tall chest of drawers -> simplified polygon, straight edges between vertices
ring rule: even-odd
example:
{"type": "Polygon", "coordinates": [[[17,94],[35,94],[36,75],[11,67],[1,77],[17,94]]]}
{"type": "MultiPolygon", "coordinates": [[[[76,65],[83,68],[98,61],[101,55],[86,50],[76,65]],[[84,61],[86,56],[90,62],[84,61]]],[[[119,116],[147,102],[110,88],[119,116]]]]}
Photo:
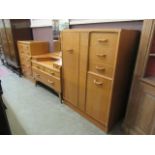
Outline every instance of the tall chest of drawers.
{"type": "Polygon", "coordinates": [[[76,30],[64,30],[62,34],[62,38],[63,64],[62,68],[63,84],[63,96],[64,102],[73,108],[100,127],[105,131],[109,131],[114,124],[119,120],[124,113],[129,89],[129,85],[131,78],[134,61],[133,61],[136,53],[137,47],[137,43],[139,34],[138,31],[117,29],[112,30],[86,30],[76,30]]]}
{"type": "Polygon", "coordinates": [[[20,61],[22,73],[24,76],[30,79],[32,79],[32,69],[31,60],[32,56],[48,53],[49,51],[49,46],[48,42],[38,41],[18,41],[18,49],[19,51],[20,61]]]}

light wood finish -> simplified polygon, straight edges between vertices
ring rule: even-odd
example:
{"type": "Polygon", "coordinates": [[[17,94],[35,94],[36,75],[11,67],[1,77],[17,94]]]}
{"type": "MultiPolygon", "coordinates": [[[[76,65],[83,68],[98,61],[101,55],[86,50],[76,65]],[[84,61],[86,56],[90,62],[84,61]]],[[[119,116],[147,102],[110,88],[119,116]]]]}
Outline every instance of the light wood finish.
{"type": "Polygon", "coordinates": [[[87,77],[87,72],[88,56],[88,50],[89,42],[88,37],[89,39],[89,34],[88,32],[84,32],[80,34],[80,45],[79,62],[79,69],[78,73],[79,77],[78,86],[78,108],[83,111],[85,111],[85,106],[86,98],[85,100],[86,94],[86,89],[85,91],[86,87],[87,77]]]}
{"type": "Polygon", "coordinates": [[[62,73],[63,79],[63,98],[65,103],[66,103],[81,113],[92,121],[100,127],[105,131],[109,131],[114,124],[121,118],[124,113],[131,75],[133,60],[136,50],[138,38],[139,34],[135,31],[116,29],[107,30],[101,29],[79,29],[75,30],[64,30],[61,35],[62,41],[62,49],[63,53],[62,57],[63,61],[62,73]]]}
{"type": "Polygon", "coordinates": [[[155,30],[155,20],[144,20],[143,28],[142,31],[138,57],[137,56],[137,61],[133,79],[132,86],[128,103],[127,111],[125,119],[123,125],[124,130],[129,134],[155,134],[155,81],[155,77],[146,77],[145,74],[147,68],[146,67],[148,60],[149,60],[150,48],[155,30]]]}
{"type": "Polygon", "coordinates": [[[45,71],[39,70],[35,68],[33,68],[33,74],[36,81],[39,81],[46,84],[48,86],[54,89],[55,91],[60,93],[61,91],[60,84],[61,86],[60,82],[60,78],[58,78],[49,74],[45,71]]]}
{"type": "Polygon", "coordinates": [[[97,120],[101,123],[105,125],[107,125],[108,115],[108,106],[110,103],[110,94],[112,87],[112,81],[110,80],[105,79],[95,75],[91,74],[88,73],[87,86],[87,100],[86,113],[91,116],[97,120]],[[95,105],[94,103],[95,101],[95,105]]]}
{"type": "Polygon", "coordinates": [[[63,36],[63,98],[67,100],[71,103],[75,105],[76,107],[78,104],[78,89],[77,85],[78,79],[78,73],[79,65],[78,67],[79,55],[79,33],[75,32],[69,32],[64,35],[63,36]]]}
{"type": "Polygon", "coordinates": [[[18,47],[20,59],[21,66],[22,72],[23,75],[28,78],[31,79],[33,78],[32,73],[31,60],[32,56],[35,56],[41,54],[48,53],[49,49],[48,44],[48,42],[38,41],[18,41],[18,47]]]}
{"type": "Polygon", "coordinates": [[[54,52],[52,53],[44,54],[32,57],[32,63],[33,77],[36,83],[39,82],[40,82],[46,85],[51,88],[56,92],[59,94],[60,100],[62,103],[62,89],[61,87],[62,83],[61,72],[62,61],[61,56],[61,52],[54,52]]]}
{"type": "Polygon", "coordinates": [[[113,67],[110,65],[102,63],[98,63],[98,61],[95,62],[90,64],[89,67],[89,71],[91,72],[95,72],[93,73],[99,74],[103,76],[106,76],[112,78],[114,75],[114,67],[113,67]]]}

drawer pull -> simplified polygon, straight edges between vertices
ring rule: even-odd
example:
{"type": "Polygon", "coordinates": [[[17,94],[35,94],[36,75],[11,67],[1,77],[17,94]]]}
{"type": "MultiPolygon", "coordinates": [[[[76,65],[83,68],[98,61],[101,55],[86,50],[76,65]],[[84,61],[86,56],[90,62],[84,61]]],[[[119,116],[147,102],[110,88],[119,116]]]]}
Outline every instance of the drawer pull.
{"type": "Polygon", "coordinates": [[[96,56],[102,57],[106,57],[108,55],[104,54],[96,54],[96,56]]]}
{"type": "Polygon", "coordinates": [[[50,80],[49,80],[48,79],[48,83],[52,84],[53,86],[54,82],[50,80]]]}
{"type": "Polygon", "coordinates": [[[108,39],[99,39],[98,42],[103,43],[109,42],[108,41],[108,39]]]}
{"type": "Polygon", "coordinates": [[[38,74],[35,75],[38,77],[40,77],[40,75],[38,74]]]}
{"type": "Polygon", "coordinates": [[[51,72],[51,75],[55,75],[55,73],[53,72],[51,72]]]}
{"type": "Polygon", "coordinates": [[[69,49],[65,51],[69,52],[67,53],[73,53],[73,49],[69,49]]]}
{"type": "Polygon", "coordinates": [[[96,70],[100,70],[105,71],[105,68],[103,67],[96,66],[96,70]]]}
{"type": "Polygon", "coordinates": [[[99,85],[103,85],[103,82],[99,82],[96,80],[94,80],[94,84],[99,85]]]}

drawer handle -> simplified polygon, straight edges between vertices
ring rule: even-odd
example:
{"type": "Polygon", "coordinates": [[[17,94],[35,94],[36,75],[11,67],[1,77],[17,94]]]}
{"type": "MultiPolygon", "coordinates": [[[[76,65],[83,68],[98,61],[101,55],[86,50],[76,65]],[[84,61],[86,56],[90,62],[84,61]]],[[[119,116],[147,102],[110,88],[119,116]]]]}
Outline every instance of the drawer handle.
{"type": "Polygon", "coordinates": [[[53,85],[55,83],[53,81],[49,80],[48,81],[49,83],[53,85]]]}
{"type": "Polygon", "coordinates": [[[98,42],[103,43],[109,42],[108,41],[108,39],[99,39],[98,42]]]}
{"type": "Polygon", "coordinates": [[[103,85],[103,82],[99,82],[96,80],[94,80],[94,84],[99,85],[103,85]]]}
{"type": "Polygon", "coordinates": [[[105,71],[105,68],[103,67],[96,66],[96,69],[99,70],[105,71]]]}
{"type": "Polygon", "coordinates": [[[35,75],[38,77],[40,77],[40,75],[38,74],[35,75]]]}
{"type": "Polygon", "coordinates": [[[67,53],[73,53],[73,49],[69,49],[65,51],[69,52],[67,53]]]}
{"type": "Polygon", "coordinates": [[[96,54],[96,56],[102,57],[106,57],[108,55],[104,54],[96,54]]]}
{"type": "Polygon", "coordinates": [[[55,73],[53,72],[51,72],[51,75],[55,75],[55,73]]]}

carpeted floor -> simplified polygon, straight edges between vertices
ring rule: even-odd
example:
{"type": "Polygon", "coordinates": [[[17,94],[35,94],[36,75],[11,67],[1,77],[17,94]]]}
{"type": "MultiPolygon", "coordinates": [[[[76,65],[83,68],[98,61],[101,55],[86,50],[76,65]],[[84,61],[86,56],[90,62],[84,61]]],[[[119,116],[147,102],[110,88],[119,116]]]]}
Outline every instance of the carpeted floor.
{"type": "MultiPolygon", "coordinates": [[[[3,74],[0,74],[0,78],[2,81],[2,85],[4,93],[3,95],[3,99],[8,109],[7,110],[8,119],[11,127],[12,134],[33,135],[56,135],[60,134],[71,135],[101,135],[106,134],[90,122],[84,118],[64,104],[60,104],[59,99],[56,95],[49,90],[40,85],[36,86],[30,81],[22,77],[21,78],[17,75],[0,64],[0,68],[3,74]]],[[[118,128],[111,134],[121,134],[120,130],[118,128]]]]}

